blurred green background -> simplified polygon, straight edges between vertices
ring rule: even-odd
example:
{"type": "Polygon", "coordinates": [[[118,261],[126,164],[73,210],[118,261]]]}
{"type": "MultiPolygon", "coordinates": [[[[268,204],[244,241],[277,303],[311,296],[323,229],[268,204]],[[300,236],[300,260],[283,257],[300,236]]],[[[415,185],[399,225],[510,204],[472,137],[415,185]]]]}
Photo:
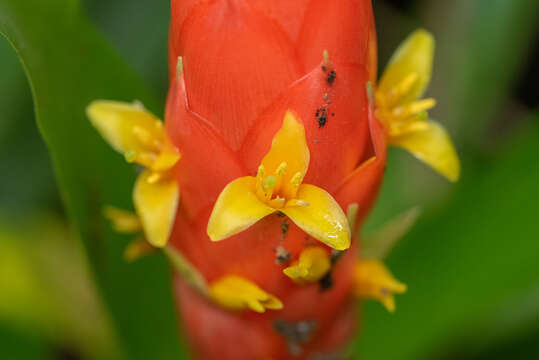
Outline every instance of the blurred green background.
{"type": "MultiPolygon", "coordinates": [[[[126,165],[91,132],[81,109],[93,98],[139,99],[161,115],[167,83],[168,0],[85,0],[0,0],[0,29],[10,41],[0,39],[0,225],[0,359],[171,359],[188,358],[171,300],[169,270],[163,258],[157,256],[126,265],[120,253],[130,237],[114,235],[100,217],[99,204],[103,201],[128,208],[133,169],[126,165]],[[24,64],[24,69],[9,43],[13,43],[24,64]],[[32,91],[38,107],[34,111],[32,91]]],[[[433,32],[437,40],[434,78],[428,93],[439,101],[431,116],[447,126],[455,141],[463,164],[461,181],[453,186],[402,151],[391,149],[386,180],[378,203],[364,231],[368,236],[394,217],[417,205],[424,209],[418,221],[388,257],[388,265],[397,277],[408,284],[409,292],[397,298],[397,312],[389,315],[378,303],[363,303],[361,331],[352,346],[354,358],[370,359],[539,359],[539,110],[539,2],[535,0],[378,0],[374,2],[379,40],[380,69],[403,38],[418,26],[433,32]]]]}

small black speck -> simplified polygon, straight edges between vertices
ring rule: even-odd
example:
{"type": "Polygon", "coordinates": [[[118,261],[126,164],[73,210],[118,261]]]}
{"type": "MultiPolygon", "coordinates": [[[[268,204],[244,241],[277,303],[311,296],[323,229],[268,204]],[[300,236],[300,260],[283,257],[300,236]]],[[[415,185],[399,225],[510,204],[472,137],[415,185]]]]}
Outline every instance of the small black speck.
{"type": "Polygon", "coordinates": [[[285,237],[289,229],[290,225],[287,220],[288,219],[284,219],[281,225],[281,229],[283,236],[284,237],[285,237]]]}
{"type": "Polygon", "coordinates": [[[331,116],[335,116],[335,115],[334,111],[332,114],[331,112],[331,116]]]}
{"type": "Polygon", "coordinates": [[[319,127],[320,128],[326,125],[327,119],[327,113],[323,113],[318,117],[318,121],[319,127]]]}
{"type": "Polygon", "coordinates": [[[333,280],[331,271],[330,270],[319,282],[321,291],[326,291],[332,288],[333,284],[333,280]]]}
{"type": "Polygon", "coordinates": [[[279,211],[278,213],[277,211],[277,216],[280,217],[285,217],[286,216],[283,212],[279,211]]]}
{"type": "Polygon", "coordinates": [[[334,250],[332,250],[331,256],[330,260],[332,265],[335,265],[342,256],[344,253],[344,251],[334,250]]]}
{"type": "Polygon", "coordinates": [[[322,65],[321,68],[323,72],[326,72],[327,71],[327,67],[324,65],[322,65]]]}
{"type": "Polygon", "coordinates": [[[282,246],[280,246],[276,248],[276,255],[275,262],[277,265],[281,265],[289,262],[291,257],[291,253],[282,246]]]}
{"type": "Polygon", "coordinates": [[[336,70],[331,70],[327,78],[327,83],[330,85],[332,85],[336,78],[337,74],[336,75],[336,70]]]}

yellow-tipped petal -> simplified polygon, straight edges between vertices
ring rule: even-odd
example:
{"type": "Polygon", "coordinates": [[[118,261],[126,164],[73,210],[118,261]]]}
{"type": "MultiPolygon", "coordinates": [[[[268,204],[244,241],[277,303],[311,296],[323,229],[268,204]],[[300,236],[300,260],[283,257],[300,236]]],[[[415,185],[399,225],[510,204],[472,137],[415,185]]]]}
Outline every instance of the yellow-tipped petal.
{"type": "Polygon", "coordinates": [[[302,181],[308,168],[310,159],[310,155],[306,140],[304,126],[299,122],[291,111],[286,112],[281,129],[276,134],[273,139],[270,151],[265,156],[261,164],[268,173],[272,173],[279,168],[282,163],[286,161],[286,170],[282,177],[282,195],[288,199],[294,197],[298,186],[302,181]]]}
{"type": "Polygon", "coordinates": [[[107,142],[117,151],[125,155],[127,161],[133,161],[145,166],[150,166],[159,152],[164,140],[164,132],[161,121],[146,110],[139,104],[134,104],[112,101],[94,101],[87,107],[87,114],[90,120],[93,125],[107,142]]]}
{"type": "Polygon", "coordinates": [[[406,285],[396,280],[384,264],[377,260],[361,260],[356,264],[355,271],[355,291],[357,296],[364,298],[371,298],[380,301],[386,308],[390,312],[395,312],[395,307],[394,294],[401,294],[407,291],[406,285]]]}
{"type": "Polygon", "coordinates": [[[208,235],[212,241],[219,241],[238,233],[249,227],[264,217],[276,211],[276,210],[268,206],[257,197],[255,192],[256,180],[254,177],[243,177],[235,180],[228,184],[223,190],[219,196],[215,204],[207,226],[207,231],[208,235]]]}
{"type": "Polygon", "coordinates": [[[324,190],[313,185],[303,184],[299,188],[297,198],[305,203],[305,206],[287,206],[281,210],[285,214],[299,227],[314,238],[337,250],[344,250],[350,247],[351,240],[350,229],[346,216],[340,206],[331,195],[324,190]]]}
{"type": "Polygon", "coordinates": [[[384,73],[379,82],[377,91],[382,93],[387,97],[392,97],[391,92],[401,85],[408,89],[403,89],[396,104],[402,104],[412,101],[421,97],[429,84],[431,76],[435,44],[433,36],[428,32],[422,29],[418,29],[411,34],[398,48],[390,60],[384,73]]]}
{"type": "Polygon", "coordinates": [[[417,158],[430,166],[451,181],[457,181],[460,175],[460,164],[459,159],[452,142],[446,130],[438,123],[431,121],[425,121],[412,124],[418,126],[411,126],[409,131],[400,136],[392,138],[390,141],[391,145],[402,147],[410,152],[417,158]]]}
{"type": "Polygon", "coordinates": [[[210,284],[209,292],[211,297],[216,303],[225,308],[231,310],[241,310],[250,309],[259,313],[264,313],[266,309],[278,310],[283,308],[282,302],[277,298],[261,289],[255,284],[250,281],[238,276],[228,275],[210,284]]]}
{"type": "Polygon", "coordinates": [[[162,247],[166,245],[172,229],[180,197],[179,187],[176,181],[169,177],[162,177],[155,181],[150,181],[153,174],[150,170],[145,170],[138,178],[136,182],[133,194],[133,198],[136,210],[141,220],[146,238],[150,244],[156,247],[162,247]]]}
{"type": "Polygon", "coordinates": [[[327,252],[327,251],[320,247],[316,246],[312,246],[303,250],[300,255],[298,261],[296,261],[290,266],[284,269],[283,273],[299,284],[317,282],[327,274],[331,267],[330,257],[327,252]]]}
{"type": "Polygon", "coordinates": [[[111,206],[105,206],[103,209],[103,215],[111,222],[113,227],[116,232],[123,233],[134,233],[138,232],[142,230],[142,225],[138,216],[134,213],[121,209],[111,206]]]}

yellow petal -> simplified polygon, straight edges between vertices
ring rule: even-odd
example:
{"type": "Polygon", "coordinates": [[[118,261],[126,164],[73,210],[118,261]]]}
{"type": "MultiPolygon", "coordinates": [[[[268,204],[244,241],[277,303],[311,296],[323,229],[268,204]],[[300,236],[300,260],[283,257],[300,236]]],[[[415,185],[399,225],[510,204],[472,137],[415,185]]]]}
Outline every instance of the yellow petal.
{"type": "Polygon", "coordinates": [[[371,298],[380,301],[390,313],[395,311],[394,293],[401,294],[407,291],[406,285],[396,280],[383,263],[377,260],[361,260],[356,264],[355,271],[355,291],[357,296],[364,298],[371,298]]]}
{"type": "Polygon", "coordinates": [[[431,121],[426,121],[413,124],[409,131],[400,136],[396,137],[390,139],[390,144],[396,146],[402,147],[412,153],[415,157],[429,165],[451,181],[457,181],[460,175],[460,164],[459,159],[451,140],[445,129],[438,123],[431,121]]]}
{"type": "Polygon", "coordinates": [[[287,215],[294,223],[311,236],[331,247],[338,250],[344,250],[350,247],[351,240],[350,229],[346,216],[340,206],[331,195],[324,190],[313,185],[304,184],[300,186],[297,197],[304,204],[297,206],[287,206],[281,211],[287,215]]]}
{"type": "Polygon", "coordinates": [[[125,155],[128,161],[134,161],[145,166],[150,166],[158,153],[163,142],[164,131],[162,127],[162,123],[156,117],[146,110],[139,104],[133,104],[111,101],[95,101],[88,106],[87,111],[88,116],[93,125],[107,142],[117,151],[125,155]]]}
{"type": "Polygon", "coordinates": [[[312,246],[303,250],[300,255],[298,261],[296,261],[290,266],[283,270],[283,273],[299,284],[314,282],[317,282],[327,274],[331,267],[330,257],[327,252],[327,251],[320,247],[316,246],[312,246]]]}
{"type": "Polygon", "coordinates": [[[429,84],[431,76],[435,44],[433,36],[428,32],[422,29],[418,29],[411,34],[397,49],[387,65],[386,69],[379,82],[377,91],[387,95],[394,89],[401,84],[414,73],[416,79],[411,87],[404,96],[400,97],[397,104],[403,104],[417,99],[421,97],[429,84]]]}
{"type": "Polygon", "coordinates": [[[138,216],[132,212],[121,209],[111,206],[105,206],[103,210],[103,215],[111,222],[113,227],[116,232],[123,233],[135,233],[142,230],[142,225],[138,216]]]}
{"type": "Polygon", "coordinates": [[[310,155],[306,140],[304,126],[299,122],[291,111],[286,112],[281,129],[276,134],[273,139],[270,151],[266,155],[261,163],[267,174],[271,174],[281,166],[283,162],[286,162],[286,171],[282,177],[282,188],[281,192],[284,197],[288,199],[294,197],[297,190],[297,186],[302,182],[308,168],[310,159],[310,155]]]}
{"type": "Polygon", "coordinates": [[[145,235],[150,244],[156,247],[162,247],[166,245],[174,222],[180,194],[178,184],[173,178],[167,177],[161,177],[156,181],[151,181],[153,174],[150,170],[146,170],[139,176],[135,185],[133,196],[135,207],[142,223],[145,235]]]}
{"type": "Polygon", "coordinates": [[[246,229],[264,217],[276,211],[276,210],[268,206],[260,200],[255,193],[256,179],[253,177],[243,177],[235,180],[230,183],[223,189],[216,202],[208,223],[207,230],[208,235],[212,241],[219,241],[238,233],[246,229]]]}
{"type": "Polygon", "coordinates": [[[239,310],[250,309],[259,313],[264,313],[266,309],[278,310],[283,308],[282,302],[277,298],[261,289],[255,284],[250,281],[238,276],[228,275],[212,283],[209,290],[211,298],[218,304],[227,309],[232,310],[239,310]]]}

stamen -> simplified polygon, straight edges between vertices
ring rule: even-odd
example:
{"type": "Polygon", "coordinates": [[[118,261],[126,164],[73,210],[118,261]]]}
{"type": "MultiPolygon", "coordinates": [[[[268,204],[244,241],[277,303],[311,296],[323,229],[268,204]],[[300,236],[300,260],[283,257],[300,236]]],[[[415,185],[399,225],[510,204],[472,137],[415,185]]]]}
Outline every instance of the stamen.
{"type": "Polygon", "coordinates": [[[290,182],[295,188],[299,188],[300,184],[301,186],[302,178],[302,174],[299,172],[298,172],[291,178],[290,182]]]}
{"type": "Polygon", "coordinates": [[[256,176],[258,181],[261,183],[265,175],[265,169],[263,165],[260,165],[258,168],[257,172],[257,176],[256,176]]]}
{"type": "Polygon", "coordinates": [[[132,130],[133,133],[143,145],[153,149],[159,149],[161,146],[161,142],[153,137],[152,134],[145,129],[139,126],[134,126],[132,130]]]}
{"type": "Polygon", "coordinates": [[[264,199],[265,197],[266,201],[268,201],[272,198],[274,190],[277,180],[274,176],[267,176],[263,181],[261,185],[262,194],[264,199]]]}
{"type": "Polygon", "coordinates": [[[275,175],[282,176],[284,176],[286,172],[287,168],[287,164],[286,162],[282,162],[278,167],[275,172],[275,175]]]}
{"type": "Polygon", "coordinates": [[[399,119],[403,119],[420,113],[430,109],[436,105],[436,101],[432,98],[424,99],[425,100],[416,101],[406,105],[397,107],[398,108],[393,109],[392,114],[394,117],[398,117],[399,119]]]}
{"type": "Polygon", "coordinates": [[[433,98],[429,98],[413,102],[409,105],[410,109],[413,114],[417,114],[421,112],[426,111],[432,108],[436,105],[436,100],[433,98]]]}
{"type": "Polygon", "coordinates": [[[387,106],[391,106],[397,102],[409,93],[413,86],[415,85],[419,78],[418,74],[414,72],[405,77],[399,84],[390,90],[387,96],[387,106]]]}

